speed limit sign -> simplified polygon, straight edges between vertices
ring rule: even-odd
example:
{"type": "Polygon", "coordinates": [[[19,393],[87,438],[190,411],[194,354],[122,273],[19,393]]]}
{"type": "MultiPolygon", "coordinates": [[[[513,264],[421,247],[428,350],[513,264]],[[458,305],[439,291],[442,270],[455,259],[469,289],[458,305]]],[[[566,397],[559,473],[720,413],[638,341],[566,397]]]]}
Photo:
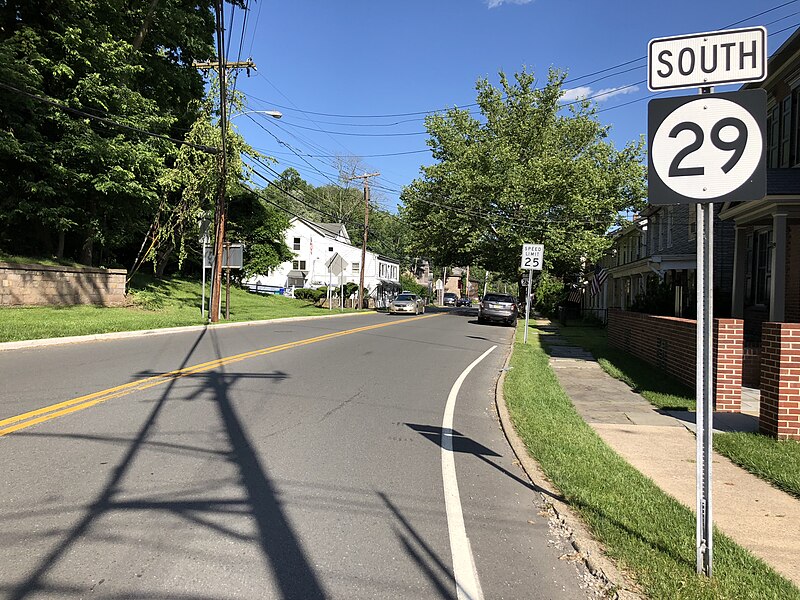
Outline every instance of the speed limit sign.
{"type": "Polygon", "coordinates": [[[760,199],[766,194],[766,92],[762,89],[745,91],[654,100],[648,106],[648,173],[649,203],[654,204],[671,204],[740,201],[760,199]]]}
{"type": "Polygon", "coordinates": [[[521,268],[529,270],[543,270],[543,262],[544,246],[540,244],[527,244],[523,244],[521,259],[521,268]]]}

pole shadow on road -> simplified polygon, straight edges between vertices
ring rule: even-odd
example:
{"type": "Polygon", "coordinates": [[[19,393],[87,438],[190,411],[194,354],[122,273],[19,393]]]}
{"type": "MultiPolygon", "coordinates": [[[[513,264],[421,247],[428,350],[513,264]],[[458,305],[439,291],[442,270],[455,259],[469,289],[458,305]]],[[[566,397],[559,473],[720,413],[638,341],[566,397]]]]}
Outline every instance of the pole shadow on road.
{"type": "Polygon", "coordinates": [[[410,523],[399,509],[383,492],[377,492],[377,494],[399,522],[402,528],[393,527],[393,531],[400,541],[405,551],[412,560],[417,563],[424,574],[436,589],[439,597],[449,600],[457,600],[452,591],[456,584],[452,571],[440,558],[414,527],[410,523]],[[418,551],[412,541],[420,548],[422,552],[418,551]]]}
{"type": "Polygon", "coordinates": [[[487,457],[500,457],[501,455],[455,430],[446,430],[441,427],[408,423],[404,424],[438,446],[442,447],[442,436],[447,435],[452,439],[452,451],[472,455],[532,491],[544,494],[560,501],[565,500],[562,496],[554,494],[543,488],[512,473],[487,457]]]}
{"type": "MultiPolygon", "coordinates": [[[[219,419],[231,450],[222,452],[188,445],[163,444],[149,438],[156,433],[158,420],[169,400],[178,378],[170,380],[133,439],[124,440],[128,447],[96,498],[88,504],[84,515],[24,577],[19,583],[1,585],[9,600],[22,600],[45,593],[61,596],[91,594],[87,586],[66,586],[54,582],[52,572],[64,568],[60,563],[67,558],[75,546],[91,538],[93,526],[112,513],[125,510],[167,512],[237,540],[258,543],[271,577],[276,582],[282,598],[325,599],[326,595],[313,567],[309,562],[278,500],[276,491],[229,396],[229,391],[236,381],[251,374],[227,374],[218,370],[205,374],[207,386],[198,386],[194,398],[209,388],[213,393],[219,419]],[[246,498],[188,498],[184,495],[178,500],[123,500],[119,497],[127,494],[123,484],[141,451],[152,446],[173,452],[211,453],[236,466],[238,473],[237,483],[246,498]],[[212,522],[214,517],[227,514],[250,515],[257,528],[257,539],[212,522]]],[[[222,358],[215,336],[204,330],[197,338],[177,369],[185,368],[205,336],[211,335],[217,357],[222,358]]],[[[208,595],[184,594],[180,594],[181,600],[211,600],[208,595]]],[[[200,489],[181,490],[190,493],[207,493],[207,485],[200,489]]],[[[287,375],[281,373],[264,376],[273,379],[285,379],[287,375]]]]}

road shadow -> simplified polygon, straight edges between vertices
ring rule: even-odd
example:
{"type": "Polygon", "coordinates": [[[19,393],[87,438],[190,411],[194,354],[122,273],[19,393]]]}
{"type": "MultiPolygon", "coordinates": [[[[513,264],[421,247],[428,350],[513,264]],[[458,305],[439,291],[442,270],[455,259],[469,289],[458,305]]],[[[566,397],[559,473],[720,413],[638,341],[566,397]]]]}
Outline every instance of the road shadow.
{"type": "MultiPolygon", "coordinates": [[[[177,398],[170,396],[181,377],[171,379],[154,402],[141,426],[133,437],[100,436],[101,441],[125,445],[126,449],[120,460],[111,468],[107,480],[95,498],[77,509],[83,512],[68,530],[60,532],[51,549],[16,583],[5,582],[0,587],[9,600],[25,600],[34,596],[49,595],[56,597],[77,596],[84,597],[93,593],[93,587],[64,585],[58,581],[54,573],[68,570],[67,560],[79,545],[94,542],[125,543],[124,532],[114,532],[101,525],[101,520],[125,510],[148,514],[169,513],[191,523],[195,528],[205,528],[234,542],[256,545],[264,561],[263,568],[267,579],[275,582],[281,598],[321,600],[327,597],[320,581],[285,513],[266,468],[231,398],[230,392],[236,382],[249,377],[278,381],[289,378],[286,373],[225,373],[222,366],[213,371],[189,376],[203,381],[185,397],[177,398]],[[209,460],[235,466],[235,479],[212,479],[177,491],[131,499],[129,477],[141,452],[153,446],[161,452],[203,455],[209,460]],[[190,444],[170,444],[151,439],[158,431],[159,420],[169,402],[195,400],[210,390],[227,450],[214,450],[190,444]],[[225,516],[249,517],[255,526],[255,534],[243,533],[225,524],[225,516]],[[230,489],[231,483],[237,487],[236,493],[220,497],[220,489],[230,489]]],[[[217,358],[222,358],[216,336],[204,329],[197,337],[175,370],[185,369],[206,336],[210,336],[217,358]]],[[[209,595],[181,592],[169,596],[189,600],[208,600],[209,595]]],[[[175,552],[186,551],[180,543],[170,541],[167,550],[175,546],[175,552]]],[[[145,599],[157,596],[144,592],[134,597],[145,599]]],[[[88,438],[92,436],[64,434],[64,437],[88,438]]],[[[139,545],[148,544],[146,539],[137,541],[139,545]]],[[[154,542],[154,547],[165,551],[154,542]]]]}
{"type": "Polygon", "coordinates": [[[564,498],[545,489],[528,480],[514,474],[487,457],[500,457],[501,455],[455,430],[446,430],[441,427],[408,423],[404,424],[430,441],[444,449],[444,437],[450,438],[453,451],[472,455],[521,485],[532,491],[540,493],[564,502],[564,498]]]}
{"type": "Polygon", "coordinates": [[[441,559],[420,534],[411,524],[396,505],[382,492],[377,492],[377,494],[396,519],[400,526],[393,527],[394,532],[403,546],[405,552],[418,566],[437,591],[437,597],[449,600],[456,600],[456,595],[453,593],[456,587],[454,575],[448,565],[441,559]]]}

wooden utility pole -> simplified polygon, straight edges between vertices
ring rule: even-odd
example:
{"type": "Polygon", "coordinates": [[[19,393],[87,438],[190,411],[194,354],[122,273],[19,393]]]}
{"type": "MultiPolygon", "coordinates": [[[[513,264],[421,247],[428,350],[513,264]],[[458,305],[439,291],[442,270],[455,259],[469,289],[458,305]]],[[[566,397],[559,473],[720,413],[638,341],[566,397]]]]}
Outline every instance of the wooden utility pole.
{"type": "Polygon", "coordinates": [[[348,180],[359,179],[363,179],[364,189],[365,212],[364,223],[364,228],[360,268],[358,301],[361,308],[363,308],[363,301],[365,296],[364,289],[364,277],[368,231],[369,209],[369,178],[373,177],[380,176],[379,172],[365,174],[348,178],[348,180]]]}
{"type": "Polygon", "coordinates": [[[227,63],[225,57],[223,0],[215,0],[217,51],[218,57],[217,61],[196,62],[192,65],[201,70],[216,70],[218,74],[220,90],[220,116],[219,120],[221,132],[221,151],[218,155],[219,159],[220,182],[215,207],[215,224],[214,259],[212,270],[209,315],[211,323],[218,323],[220,315],[221,283],[223,252],[226,229],[227,140],[228,119],[227,112],[227,82],[229,69],[256,69],[255,64],[250,58],[246,61],[227,63]]]}

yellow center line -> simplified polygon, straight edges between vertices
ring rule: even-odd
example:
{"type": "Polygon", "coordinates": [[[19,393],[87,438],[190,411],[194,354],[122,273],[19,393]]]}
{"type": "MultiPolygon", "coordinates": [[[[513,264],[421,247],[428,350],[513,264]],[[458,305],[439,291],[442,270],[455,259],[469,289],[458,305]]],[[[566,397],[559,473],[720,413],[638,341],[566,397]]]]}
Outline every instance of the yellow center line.
{"type": "Polygon", "coordinates": [[[111,399],[118,398],[134,392],[148,389],[187,376],[210,371],[216,368],[241,361],[344,336],[422,319],[433,318],[439,314],[410,317],[402,320],[374,324],[322,335],[310,338],[259,349],[221,358],[131,382],[64,401],[0,420],[0,437],[19,430],[91,407],[111,399]]]}

